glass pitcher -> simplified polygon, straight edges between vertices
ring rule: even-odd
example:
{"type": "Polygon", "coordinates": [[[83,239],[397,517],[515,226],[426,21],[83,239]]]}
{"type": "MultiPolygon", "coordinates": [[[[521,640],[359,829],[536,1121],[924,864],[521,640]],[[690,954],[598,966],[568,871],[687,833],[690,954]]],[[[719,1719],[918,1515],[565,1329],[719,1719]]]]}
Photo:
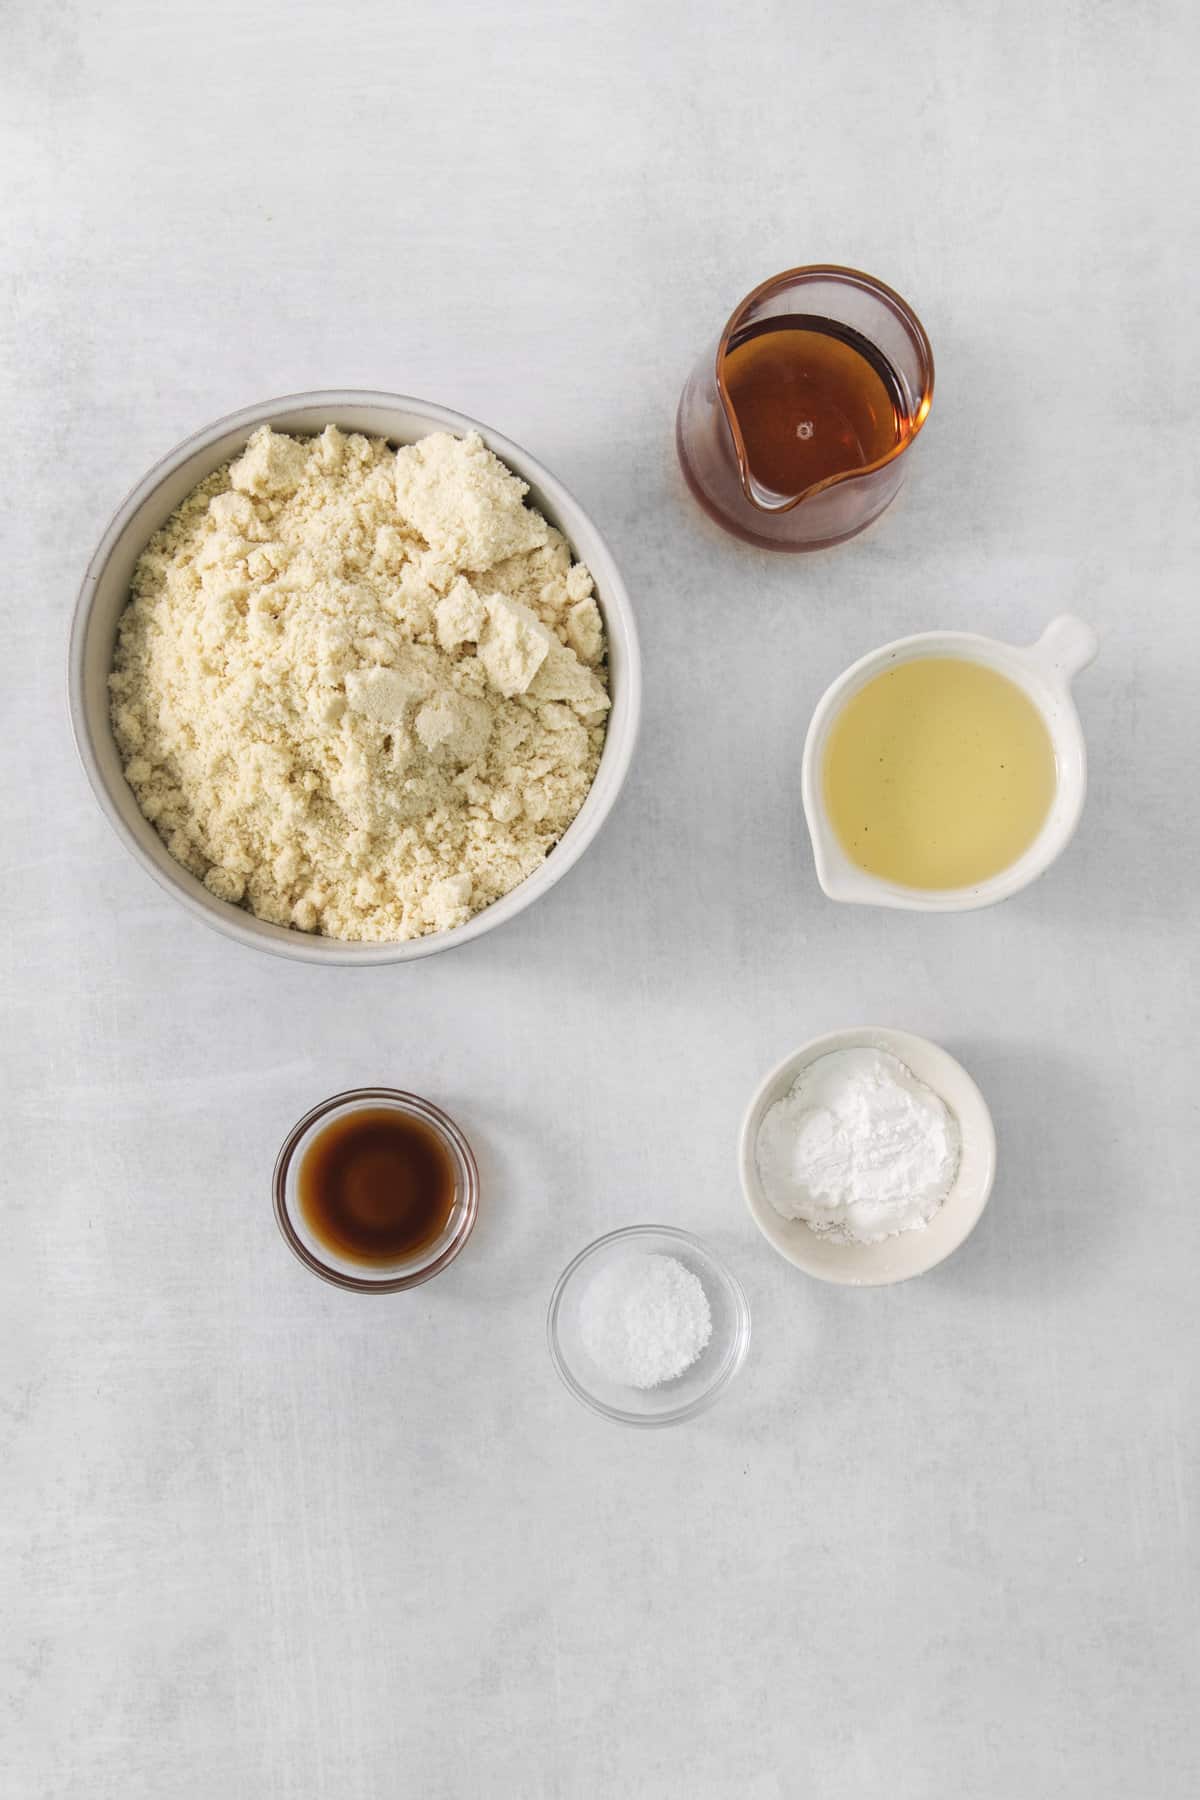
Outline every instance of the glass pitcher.
{"type": "Polygon", "coordinates": [[[783,550],[809,550],[838,544],[860,532],[890,504],[905,478],[908,451],[929,414],[935,370],[929,340],[917,316],[898,294],[865,273],[827,264],[787,270],[760,285],[737,306],[715,346],[702,356],[683,391],[677,417],[677,448],[684,475],[697,500],[720,525],[758,546],[783,550]]]}

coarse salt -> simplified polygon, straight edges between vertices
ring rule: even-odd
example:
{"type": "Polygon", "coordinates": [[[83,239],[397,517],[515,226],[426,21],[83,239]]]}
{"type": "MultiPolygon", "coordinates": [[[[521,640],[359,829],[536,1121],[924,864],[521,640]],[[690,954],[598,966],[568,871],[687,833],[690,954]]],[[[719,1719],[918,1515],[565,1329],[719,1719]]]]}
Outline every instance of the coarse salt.
{"type": "Polygon", "coordinates": [[[708,1299],[700,1279],[673,1256],[632,1252],[610,1261],[597,1272],[584,1293],[580,1309],[580,1330],[585,1350],[607,1378],[634,1389],[649,1389],[678,1377],[695,1362],[712,1337],[712,1320],[708,1299]]]}

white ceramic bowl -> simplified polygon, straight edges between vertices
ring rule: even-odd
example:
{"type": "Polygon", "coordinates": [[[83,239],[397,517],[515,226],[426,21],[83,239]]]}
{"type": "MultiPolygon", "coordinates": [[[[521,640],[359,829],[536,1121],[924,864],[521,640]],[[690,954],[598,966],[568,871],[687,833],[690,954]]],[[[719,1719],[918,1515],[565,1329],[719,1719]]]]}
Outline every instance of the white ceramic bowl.
{"type": "Polygon", "coordinates": [[[609,815],[627,773],[637,735],[641,692],[639,649],[632,609],[617,567],[599,531],[583,508],[543,465],[518,445],[473,419],[421,400],[371,391],[329,390],[266,401],[219,420],[175,448],[132,491],[108,527],[83,579],[73,620],[69,656],[70,714],[78,752],[99,804],[124,845],[152,877],[195,916],[243,944],[308,962],[356,965],[412,960],[473,939],[514,917],[553,887],[579,859],[609,815]],[[402,943],[357,943],[316,936],[269,923],[215,897],[173,858],[140,809],[124,775],[110,724],[107,686],[119,618],[126,605],[133,569],[148,540],[204,476],[239,454],[252,432],[264,423],[294,434],[317,433],[328,424],[405,444],[437,431],[478,432],[494,453],[530,485],[529,501],[557,526],[592,574],[607,633],[612,707],[599,769],[582,809],[544,863],[517,888],[458,928],[402,943]]]}
{"type": "Polygon", "coordinates": [[[996,1158],[995,1132],[988,1107],[974,1081],[954,1058],[936,1044],[912,1034],[878,1026],[843,1030],[812,1040],[787,1057],[765,1077],[748,1107],[741,1130],[739,1156],[742,1187],[751,1214],[765,1238],[781,1256],[817,1279],[847,1285],[866,1286],[891,1284],[924,1273],[948,1257],[965,1241],[981,1216],[993,1186],[996,1158]],[[790,1090],[803,1069],[815,1060],[834,1051],[863,1047],[891,1053],[945,1101],[958,1120],[962,1138],[961,1160],[953,1188],[929,1224],[870,1245],[849,1243],[778,1214],[767,1198],[757,1168],[756,1145],[763,1118],[770,1107],[790,1090]]]}
{"type": "Polygon", "coordinates": [[[1066,615],[1055,618],[1035,645],[1019,647],[981,635],[957,632],[931,632],[898,639],[861,658],[829,687],[815,709],[805,743],[802,770],[802,796],[819,883],[826,895],[834,900],[912,910],[947,912],[980,908],[1008,898],[1040,876],[1063,851],[1077,828],[1086,793],[1086,746],[1069,683],[1096,655],[1099,643],[1093,630],[1079,619],[1066,615]],[[900,662],[939,656],[960,657],[988,665],[1015,682],[1038,708],[1050,734],[1057,764],[1057,785],[1050,811],[1036,839],[1019,859],[988,880],[973,886],[946,890],[922,890],[891,883],[857,866],[846,854],[829,819],[823,793],[823,765],[831,727],[849,699],[875,677],[900,662]]]}

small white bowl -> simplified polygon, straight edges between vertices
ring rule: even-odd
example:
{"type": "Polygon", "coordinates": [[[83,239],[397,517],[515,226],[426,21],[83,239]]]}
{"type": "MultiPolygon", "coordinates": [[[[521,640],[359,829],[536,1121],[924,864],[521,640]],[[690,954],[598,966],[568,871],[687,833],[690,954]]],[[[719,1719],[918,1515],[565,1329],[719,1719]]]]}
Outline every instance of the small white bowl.
{"type": "Polygon", "coordinates": [[[1008,898],[1040,876],[1064,850],[1079,823],[1086,792],[1086,749],[1081,724],[1071,695],[1070,680],[1093,660],[1099,647],[1095,632],[1080,619],[1065,614],[1054,619],[1034,646],[1022,647],[968,632],[928,632],[896,640],[862,657],[828,688],[815,709],[806,738],[802,768],[802,797],[820,887],[831,900],[919,911],[950,912],[981,908],[1008,898]],[[824,801],[823,768],[830,730],[847,701],[870,681],[897,663],[931,657],[957,657],[985,664],[1017,683],[1038,709],[1050,734],[1056,760],[1057,784],[1049,814],[1034,842],[1013,864],[975,886],[943,890],[916,889],[887,881],[857,866],[845,852],[830,821],[824,801]]]}
{"type": "Polygon", "coordinates": [[[955,1059],[929,1039],[879,1026],[841,1030],[813,1040],[788,1056],[766,1076],[749,1105],[742,1125],[739,1147],[741,1182],[750,1213],[765,1238],[780,1255],[815,1278],[838,1284],[868,1286],[891,1284],[927,1272],[953,1253],[965,1241],[983,1213],[992,1189],[996,1162],[996,1139],[990,1112],[975,1082],[955,1059]],[[756,1149],[760,1127],[768,1109],[787,1094],[804,1068],[824,1055],[852,1048],[867,1048],[891,1053],[944,1101],[957,1118],[963,1142],[956,1182],[939,1210],[925,1227],[902,1232],[875,1244],[852,1244],[780,1215],[768,1200],[757,1168],[756,1149]]]}
{"type": "Polygon", "coordinates": [[[99,804],[124,845],[152,878],[195,916],[245,945],[307,962],[358,966],[413,960],[472,940],[513,918],[554,886],[580,858],[604,824],[626,777],[637,735],[641,695],[640,657],[632,607],[612,555],[589,515],[545,467],[515,443],[469,417],[414,398],[370,391],[330,390],[293,395],[255,405],[215,422],[172,450],[133,490],[112,520],[85,573],[73,619],[69,655],[70,715],[78,753],[99,804]],[[201,480],[240,453],[253,431],[266,422],[283,433],[318,434],[328,424],[406,445],[436,431],[479,432],[487,446],[530,486],[529,501],[559,528],[592,575],[607,634],[611,706],[604,749],[594,782],[578,815],[539,868],[509,893],[458,928],[403,942],[360,943],[313,935],[257,919],[251,912],[215,898],[198,879],[176,862],[142,812],[125,778],[110,723],[108,686],[118,622],[127,603],[133,569],[148,540],[201,480]]]}

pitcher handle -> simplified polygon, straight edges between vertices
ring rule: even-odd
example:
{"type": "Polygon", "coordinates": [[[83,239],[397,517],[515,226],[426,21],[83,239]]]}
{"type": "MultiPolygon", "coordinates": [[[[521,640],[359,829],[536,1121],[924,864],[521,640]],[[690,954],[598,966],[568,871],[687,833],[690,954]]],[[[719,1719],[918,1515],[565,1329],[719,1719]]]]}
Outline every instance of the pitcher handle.
{"type": "Polygon", "coordinates": [[[1085,622],[1074,615],[1064,614],[1053,619],[1031,649],[1031,654],[1052,674],[1068,682],[1093,661],[1099,651],[1099,640],[1095,631],[1085,622]]]}

